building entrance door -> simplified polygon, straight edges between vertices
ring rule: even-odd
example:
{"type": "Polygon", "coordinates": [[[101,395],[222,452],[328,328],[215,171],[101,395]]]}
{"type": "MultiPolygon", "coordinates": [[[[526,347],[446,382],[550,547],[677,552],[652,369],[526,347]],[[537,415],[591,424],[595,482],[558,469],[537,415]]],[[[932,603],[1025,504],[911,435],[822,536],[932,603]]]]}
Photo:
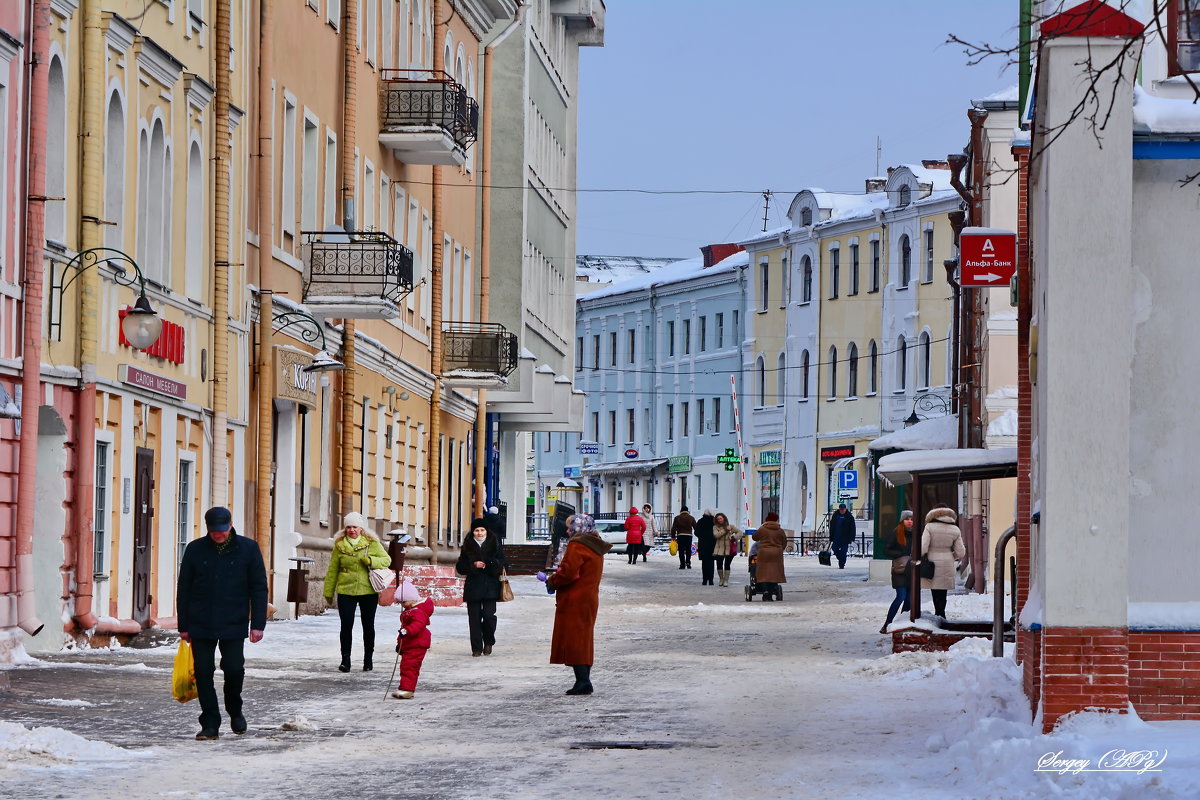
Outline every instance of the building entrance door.
{"type": "Polygon", "coordinates": [[[151,592],[152,537],[154,472],[154,451],[137,447],[135,462],[135,498],[133,528],[134,540],[133,567],[133,619],[144,626],[148,624],[153,599],[151,592]]]}

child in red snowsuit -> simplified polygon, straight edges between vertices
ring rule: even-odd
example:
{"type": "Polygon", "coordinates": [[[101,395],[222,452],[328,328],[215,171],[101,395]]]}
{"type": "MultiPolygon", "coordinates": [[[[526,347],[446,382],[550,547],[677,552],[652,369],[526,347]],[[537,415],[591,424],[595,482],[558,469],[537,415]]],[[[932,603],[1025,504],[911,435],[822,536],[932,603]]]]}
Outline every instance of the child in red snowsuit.
{"type": "Polygon", "coordinates": [[[422,599],[418,590],[409,580],[404,580],[397,592],[403,610],[400,617],[401,626],[397,640],[397,651],[401,657],[399,669],[400,679],[398,690],[391,693],[391,697],[398,699],[408,699],[413,698],[422,663],[431,644],[431,635],[428,629],[430,618],[434,610],[434,604],[431,598],[422,599]]]}

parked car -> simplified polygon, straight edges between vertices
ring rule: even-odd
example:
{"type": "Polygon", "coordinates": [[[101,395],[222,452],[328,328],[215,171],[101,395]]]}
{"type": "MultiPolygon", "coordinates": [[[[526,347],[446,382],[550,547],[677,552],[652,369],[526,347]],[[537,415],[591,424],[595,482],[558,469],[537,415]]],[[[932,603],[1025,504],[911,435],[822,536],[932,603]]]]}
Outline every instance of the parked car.
{"type": "Polygon", "coordinates": [[[626,532],[623,520],[616,521],[612,520],[601,520],[596,522],[597,533],[603,540],[613,546],[610,552],[620,554],[627,554],[626,532]]]}

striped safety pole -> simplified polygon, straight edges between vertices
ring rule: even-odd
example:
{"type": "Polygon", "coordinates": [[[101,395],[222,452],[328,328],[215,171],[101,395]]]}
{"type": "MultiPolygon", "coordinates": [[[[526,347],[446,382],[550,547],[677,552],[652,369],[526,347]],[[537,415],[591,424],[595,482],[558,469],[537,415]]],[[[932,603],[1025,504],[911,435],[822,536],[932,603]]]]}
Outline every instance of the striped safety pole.
{"type": "Polygon", "coordinates": [[[735,375],[731,373],[731,393],[736,435],[744,505],[744,522],[743,529],[749,528],[751,519],[750,504],[748,494],[748,487],[746,479],[745,462],[743,451],[742,433],[738,406],[735,375]]]}

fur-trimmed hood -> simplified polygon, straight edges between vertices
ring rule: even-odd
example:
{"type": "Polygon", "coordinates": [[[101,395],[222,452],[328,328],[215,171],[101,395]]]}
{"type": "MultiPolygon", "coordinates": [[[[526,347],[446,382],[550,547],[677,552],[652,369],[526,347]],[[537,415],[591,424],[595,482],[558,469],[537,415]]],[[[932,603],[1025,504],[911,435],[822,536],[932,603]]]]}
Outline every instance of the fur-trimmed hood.
{"type": "Polygon", "coordinates": [[[945,507],[939,507],[933,509],[928,512],[925,518],[925,523],[928,524],[934,522],[943,522],[952,525],[956,523],[957,517],[956,512],[949,508],[945,507]]]}

